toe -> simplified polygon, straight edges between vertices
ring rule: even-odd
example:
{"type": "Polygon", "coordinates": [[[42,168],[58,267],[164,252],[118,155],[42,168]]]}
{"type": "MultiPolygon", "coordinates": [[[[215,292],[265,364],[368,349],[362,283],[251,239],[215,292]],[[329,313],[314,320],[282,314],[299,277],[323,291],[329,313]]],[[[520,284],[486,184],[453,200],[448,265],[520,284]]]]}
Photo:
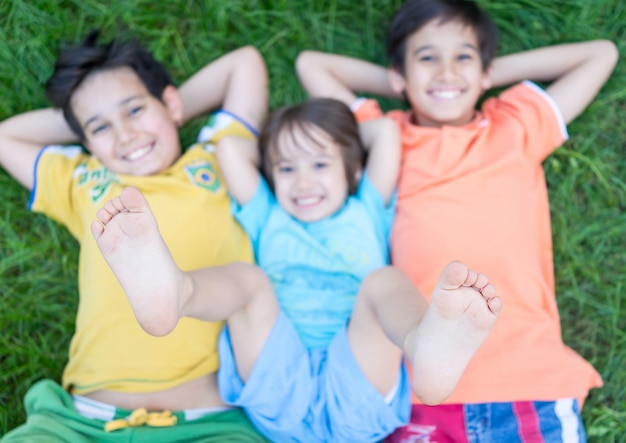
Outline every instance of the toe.
{"type": "Polygon", "coordinates": [[[146,209],[147,204],[148,205],[147,201],[141,192],[137,188],[133,187],[125,187],[120,196],[120,200],[124,207],[126,209],[131,212],[141,212],[146,209]]]}
{"type": "Polygon", "coordinates": [[[493,314],[497,315],[501,312],[502,306],[502,302],[501,298],[496,296],[488,299],[487,304],[490,310],[493,314]]]}
{"type": "Polygon", "coordinates": [[[93,221],[91,224],[91,230],[92,234],[97,241],[103,233],[105,228],[104,224],[102,222],[98,221],[93,221]]]}
{"type": "Polygon", "coordinates": [[[453,261],[446,266],[440,276],[439,280],[440,288],[448,290],[455,289],[465,284],[470,285],[473,283],[466,283],[470,280],[475,279],[475,273],[471,275],[473,271],[469,270],[466,265],[459,261],[453,261]]]}

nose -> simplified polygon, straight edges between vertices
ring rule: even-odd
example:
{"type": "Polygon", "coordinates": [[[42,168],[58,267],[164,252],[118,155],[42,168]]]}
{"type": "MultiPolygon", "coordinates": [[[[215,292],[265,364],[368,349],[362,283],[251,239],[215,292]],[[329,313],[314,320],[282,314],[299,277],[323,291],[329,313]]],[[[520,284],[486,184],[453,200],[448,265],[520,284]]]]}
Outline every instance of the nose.
{"type": "Polygon", "coordinates": [[[439,65],[439,70],[438,74],[440,78],[445,79],[451,79],[455,77],[457,73],[456,66],[454,62],[450,60],[443,60],[439,65]]]}
{"type": "Polygon", "coordinates": [[[312,185],[313,181],[312,176],[306,169],[304,170],[298,170],[296,177],[296,189],[301,190],[305,190],[309,189],[312,185]]]}
{"type": "Polygon", "coordinates": [[[118,124],[117,133],[119,141],[123,144],[125,144],[135,139],[137,135],[137,131],[132,123],[127,121],[123,121],[118,124]]]}

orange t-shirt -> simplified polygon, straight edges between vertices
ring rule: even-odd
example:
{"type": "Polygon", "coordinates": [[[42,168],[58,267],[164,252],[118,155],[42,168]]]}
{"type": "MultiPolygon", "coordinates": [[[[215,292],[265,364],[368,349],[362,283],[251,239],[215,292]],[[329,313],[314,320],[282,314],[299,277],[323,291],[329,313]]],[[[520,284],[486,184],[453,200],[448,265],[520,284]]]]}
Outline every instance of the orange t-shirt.
{"type": "MultiPolygon", "coordinates": [[[[566,129],[558,110],[548,95],[532,83],[526,82],[508,89],[497,98],[488,99],[471,123],[460,127],[444,126],[440,128],[419,127],[411,123],[411,112],[393,111],[387,114],[401,126],[403,158],[398,194],[397,213],[391,239],[392,262],[406,272],[428,299],[442,270],[451,260],[461,260],[474,269],[487,275],[503,299],[503,311],[492,332],[468,366],[457,387],[445,403],[477,403],[568,398],[584,398],[590,388],[602,386],[601,378],[591,365],[562,342],[559,316],[555,296],[551,230],[548,195],[541,161],[568,138],[566,129]]],[[[358,120],[381,116],[381,111],[375,101],[367,101],[356,110],[358,120]]]]}

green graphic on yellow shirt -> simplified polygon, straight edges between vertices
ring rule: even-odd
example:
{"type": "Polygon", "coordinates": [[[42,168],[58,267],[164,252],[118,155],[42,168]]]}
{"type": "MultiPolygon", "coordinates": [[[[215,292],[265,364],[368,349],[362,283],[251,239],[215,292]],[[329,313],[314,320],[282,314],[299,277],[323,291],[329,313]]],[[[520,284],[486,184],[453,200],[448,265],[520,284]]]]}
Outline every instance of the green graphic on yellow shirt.
{"type": "Polygon", "coordinates": [[[90,185],[88,192],[93,203],[97,203],[105,197],[113,184],[119,182],[117,175],[104,167],[88,170],[85,162],[76,168],[75,174],[78,178],[78,186],[83,186],[90,185]]]}
{"type": "Polygon", "coordinates": [[[90,191],[90,196],[93,203],[97,203],[100,200],[109,192],[109,188],[115,183],[119,181],[116,179],[109,179],[108,181],[96,183],[90,191]]]}
{"type": "Polygon", "coordinates": [[[194,183],[199,186],[212,192],[217,192],[220,188],[220,183],[218,179],[217,174],[212,165],[208,163],[197,165],[190,165],[185,167],[187,173],[194,183]]]}

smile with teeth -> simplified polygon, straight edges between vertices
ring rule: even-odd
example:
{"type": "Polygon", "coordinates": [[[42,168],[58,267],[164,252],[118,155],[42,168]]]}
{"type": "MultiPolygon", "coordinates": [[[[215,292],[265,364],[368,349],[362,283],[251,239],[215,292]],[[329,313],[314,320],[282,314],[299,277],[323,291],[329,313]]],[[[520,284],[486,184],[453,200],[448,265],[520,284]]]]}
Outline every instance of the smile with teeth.
{"type": "Polygon", "coordinates": [[[321,196],[310,196],[308,197],[303,197],[295,198],[294,201],[295,205],[296,205],[300,207],[309,207],[315,205],[323,200],[321,196]]]}
{"type": "Polygon", "coordinates": [[[431,91],[431,93],[430,94],[436,98],[443,99],[453,99],[457,97],[461,94],[461,90],[459,89],[455,89],[451,90],[437,90],[431,91]]]}
{"type": "Polygon", "coordinates": [[[127,160],[134,161],[139,159],[143,157],[149,153],[152,149],[154,145],[150,144],[149,145],[139,148],[133,151],[126,155],[125,154],[125,159],[127,160]]]}

